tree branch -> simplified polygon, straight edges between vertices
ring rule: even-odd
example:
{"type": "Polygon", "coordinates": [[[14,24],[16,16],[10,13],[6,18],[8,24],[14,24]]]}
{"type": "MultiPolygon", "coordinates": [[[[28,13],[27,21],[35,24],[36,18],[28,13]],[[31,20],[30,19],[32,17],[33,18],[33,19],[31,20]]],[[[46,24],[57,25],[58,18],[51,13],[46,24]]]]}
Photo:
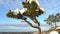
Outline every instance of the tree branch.
{"type": "Polygon", "coordinates": [[[39,29],[38,28],[38,27],[33,26],[29,21],[25,20],[23,20],[31,26],[31,27],[39,29]]]}
{"type": "Polygon", "coordinates": [[[36,18],[37,17],[32,17],[31,19],[33,22],[38,24],[39,27],[40,25],[40,24],[36,18]]]}

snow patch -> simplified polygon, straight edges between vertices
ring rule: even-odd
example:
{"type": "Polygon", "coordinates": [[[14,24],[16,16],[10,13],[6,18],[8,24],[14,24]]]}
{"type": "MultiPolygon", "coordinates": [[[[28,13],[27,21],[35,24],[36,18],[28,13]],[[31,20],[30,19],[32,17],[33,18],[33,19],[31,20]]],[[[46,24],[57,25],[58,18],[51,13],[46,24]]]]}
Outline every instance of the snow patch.
{"type": "Polygon", "coordinates": [[[58,32],[56,31],[51,31],[50,34],[58,34],[58,32]]]}

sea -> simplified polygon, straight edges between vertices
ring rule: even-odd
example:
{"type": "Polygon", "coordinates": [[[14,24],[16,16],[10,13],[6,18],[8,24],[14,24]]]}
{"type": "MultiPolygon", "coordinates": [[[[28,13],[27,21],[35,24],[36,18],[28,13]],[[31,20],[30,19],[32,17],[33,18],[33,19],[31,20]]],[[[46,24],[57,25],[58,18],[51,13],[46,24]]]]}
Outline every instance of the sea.
{"type": "MultiPolygon", "coordinates": [[[[33,28],[31,27],[26,24],[25,25],[23,24],[0,24],[0,32],[37,32],[39,30],[35,28],[33,28]]],[[[41,26],[41,31],[44,31],[50,29],[50,26],[48,25],[46,26],[41,26]]]]}

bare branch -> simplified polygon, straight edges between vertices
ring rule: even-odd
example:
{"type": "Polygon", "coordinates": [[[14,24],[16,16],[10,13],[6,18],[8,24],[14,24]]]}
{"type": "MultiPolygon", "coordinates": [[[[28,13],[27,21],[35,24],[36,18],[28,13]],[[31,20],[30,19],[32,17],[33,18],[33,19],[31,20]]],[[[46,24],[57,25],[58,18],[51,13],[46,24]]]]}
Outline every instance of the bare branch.
{"type": "Polygon", "coordinates": [[[31,26],[31,27],[39,29],[38,28],[38,27],[32,25],[29,21],[25,20],[23,20],[31,26]]]}
{"type": "Polygon", "coordinates": [[[39,27],[40,25],[40,24],[36,18],[34,17],[30,19],[33,21],[33,22],[38,24],[39,27]]]}

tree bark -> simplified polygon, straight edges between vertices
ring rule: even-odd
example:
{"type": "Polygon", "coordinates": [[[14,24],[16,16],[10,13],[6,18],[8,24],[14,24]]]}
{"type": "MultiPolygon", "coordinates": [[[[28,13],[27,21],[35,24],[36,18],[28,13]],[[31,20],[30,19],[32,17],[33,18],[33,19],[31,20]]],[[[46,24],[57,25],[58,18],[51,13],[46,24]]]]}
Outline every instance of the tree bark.
{"type": "Polygon", "coordinates": [[[41,34],[41,29],[39,25],[38,28],[38,34],[41,34]]]}
{"type": "Polygon", "coordinates": [[[38,27],[33,26],[29,21],[23,20],[28,23],[31,27],[39,29],[38,30],[38,34],[41,34],[41,31],[40,24],[36,18],[31,18],[31,19],[34,23],[38,24],[38,27]]]}
{"type": "Polygon", "coordinates": [[[52,29],[52,22],[51,24],[51,31],[52,29]]]}
{"type": "Polygon", "coordinates": [[[34,23],[38,23],[37,19],[35,18],[37,17],[30,17],[31,19],[34,23]]]}
{"type": "Polygon", "coordinates": [[[38,24],[38,34],[41,34],[41,27],[39,21],[38,24]]]}
{"type": "Polygon", "coordinates": [[[38,27],[32,25],[29,21],[25,20],[24,21],[30,25],[32,27],[38,29],[38,27]]]}
{"type": "Polygon", "coordinates": [[[56,28],[56,21],[55,23],[55,30],[56,28]]]}
{"type": "Polygon", "coordinates": [[[38,34],[41,34],[41,31],[40,24],[36,18],[31,18],[34,23],[38,24],[38,34]]]}

